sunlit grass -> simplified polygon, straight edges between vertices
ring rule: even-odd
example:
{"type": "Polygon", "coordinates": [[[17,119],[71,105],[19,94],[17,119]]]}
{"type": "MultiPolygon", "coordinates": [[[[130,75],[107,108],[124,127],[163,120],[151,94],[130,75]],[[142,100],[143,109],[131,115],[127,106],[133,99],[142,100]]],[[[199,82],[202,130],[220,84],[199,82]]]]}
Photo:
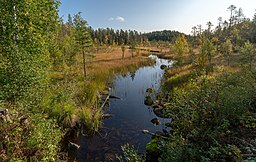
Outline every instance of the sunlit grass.
{"type": "Polygon", "coordinates": [[[102,110],[88,107],[85,107],[80,110],[78,115],[79,115],[80,122],[86,131],[88,131],[87,134],[92,134],[98,130],[102,123],[101,121],[102,117],[102,110]]]}
{"type": "Polygon", "coordinates": [[[77,58],[77,63],[70,67],[65,65],[53,69],[48,75],[51,79],[50,80],[53,84],[47,94],[45,94],[44,100],[42,105],[44,112],[48,112],[49,116],[56,119],[66,127],[73,127],[77,124],[82,125],[90,134],[98,130],[101,124],[102,113],[100,102],[100,93],[106,90],[108,85],[117,74],[123,74],[137,69],[138,67],[152,64],[154,62],[145,57],[135,56],[135,51],[133,59],[130,50],[126,49],[124,60],[122,57],[121,48],[114,48],[108,53],[103,53],[95,54],[95,57],[88,58],[86,63],[87,71],[87,76],[84,80],[83,69],[83,63],[81,54],[77,58]]]}

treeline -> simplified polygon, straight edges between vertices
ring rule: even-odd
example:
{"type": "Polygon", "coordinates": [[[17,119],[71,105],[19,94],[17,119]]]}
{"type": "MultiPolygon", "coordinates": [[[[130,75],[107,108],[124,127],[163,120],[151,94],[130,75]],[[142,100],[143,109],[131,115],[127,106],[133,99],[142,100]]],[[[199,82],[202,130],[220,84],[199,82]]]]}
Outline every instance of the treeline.
{"type": "Polygon", "coordinates": [[[247,54],[246,58],[247,62],[252,62],[254,58],[252,50],[251,50],[256,42],[256,13],[252,20],[245,17],[241,8],[240,7],[237,11],[235,6],[233,5],[228,7],[231,16],[230,16],[229,20],[224,20],[224,22],[220,16],[218,19],[218,24],[214,29],[212,24],[210,21],[206,23],[207,26],[205,30],[202,25],[198,25],[193,27],[191,32],[192,36],[189,37],[182,34],[179,34],[178,38],[174,42],[169,44],[170,49],[170,53],[175,53],[179,54],[176,57],[180,63],[183,61],[182,58],[184,54],[190,54],[191,56],[195,56],[195,52],[194,50],[196,47],[199,52],[197,56],[194,61],[200,66],[207,68],[211,67],[212,62],[212,58],[221,54],[226,60],[229,65],[230,61],[230,57],[233,52],[237,53],[238,52],[247,54]],[[249,51],[250,52],[244,52],[249,51]]]}
{"type": "Polygon", "coordinates": [[[90,33],[93,39],[93,43],[96,45],[100,45],[101,46],[105,45],[109,46],[114,45],[128,45],[137,44],[141,45],[149,40],[140,32],[138,32],[134,30],[115,30],[110,28],[102,29],[101,28],[97,29],[93,30],[95,29],[90,28],[90,33]]]}
{"type": "Polygon", "coordinates": [[[214,29],[213,25],[210,21],[206,23],[207,27],[206,29],[202,29],[202,25],[198,25],[193,27],[191,32],[193,37],[194,37],[193,43],[194,45],[198,45],[201,43],[199,39],[202,35],[206,36],[216,45],[220,45],[226,41],[228,38],[234,46],[234,47],[241,46],[247,41],[249,41],[252,43],[256,43],[256,13],[251,21],[248,17],[247,19],[243,13],[243,12],[242,8],[237,9],[237,7],[233,5],[232,5],[228,7],[228,11],[230,12],[230,18],[227,20],[223,20],[222,16],[218,18],[218,23],[214,29]]]}
{"type": "MultiPolygon", "coordinates": [[[[99,46],[108,45],[106,46],[115,45],[143,45],[147,46],[151,43],[155,43],[160,42],[160,43],[167,42],[174,42],[180,33],[176,31],[165,30],[163,31],[156,31],[147,33],[143,33],[133,30],[115,30],[111,28],[101,29],[103,28],[95,29],[90,28],[90,33],[93,39],[93,42],[95,46],[99,46]]],[[[185,36],[188,37],[190,36],[185,36]]]]}
{"type": "Polygon", "coordinates": [[[149,41],[163,41],[174,42],[177,38],[180,33],[181,32],[168,30],[164,30],[162,31],[156,31],[143,34],[148,38],[149,41]]]}

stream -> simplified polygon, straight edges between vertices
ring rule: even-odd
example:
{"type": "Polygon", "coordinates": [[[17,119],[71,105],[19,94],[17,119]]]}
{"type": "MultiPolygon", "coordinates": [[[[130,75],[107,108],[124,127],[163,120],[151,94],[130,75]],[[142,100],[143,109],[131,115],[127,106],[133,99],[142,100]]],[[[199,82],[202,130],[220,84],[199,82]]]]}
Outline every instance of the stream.
{"type": "Polygon", "coordinates": [[[113,83],[113,86],[110,92],[111,95],[119,97],[120,99],[111,98],[108,105],[104,107],[104,113],[114,115],[110,118],[104,119],[102,127],[98,133],[91,137],[83,136],[78,137],[77,142],[80,147],[76,153],[76,161],[117,161],[116,154],[121,154],[121,146],[125,144],[133,145],[138,152],[144,154],[146,151],[146,144],[151,141],[151,136],[147,134],[143,134],[142,130],[146,129],[154,133],[163,129],[167,129],[163,124],[172,120],[161,118],[155,115],[151,107],[145,105],[144,100],[148,93],[145,91],[149,88],[152,88],[156,94],[160,90],[161,82],[164,72],[160,67],[162,65],[172,66],[173,62],[165,59],[161,59],[154,55],[150,55],[150,59],[155,59],[155,64],[151,66],[141,67],[134,72],[130,72],[125,75],[117,75],[113,83]],[[150,121],[155,118],[158,118],[161,124],[155,125],[150,121]]]}

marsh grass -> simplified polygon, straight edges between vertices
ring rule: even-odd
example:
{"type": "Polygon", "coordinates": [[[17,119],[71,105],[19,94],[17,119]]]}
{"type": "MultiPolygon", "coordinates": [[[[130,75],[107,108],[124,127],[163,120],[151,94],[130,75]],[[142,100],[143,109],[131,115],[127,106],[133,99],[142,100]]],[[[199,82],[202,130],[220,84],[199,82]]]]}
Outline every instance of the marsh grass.
{"type": "Polygon", "coordinates": [[[79,116],[80,122],[82,123],[83,129],[85,129],[87,131],[87,135],[89,135],[93,134],[97,131],[102,124],[102,120],[101,122],[102,116],[102,111],[101,109],[97,109],[88,107],[85,107],[80,111],[79,116]]]}
{"type": "Polygon", "coordinates": [[[120,48],[111,49],[111,53],[100,53],[95,55],[91,60],[86,62],[88,75],[84,81],[82,65],[83,61],[81,56],[77,56],[77,64],[70,66],[63,65],[52,70],[48,75],[50,78],[51,83],[53,83],[43,98],[42,107],[43,111],[49,114],[49,118],[53,118],[66,127],[73,127],[78,125],[85,129],[87,133],[92,134],[99,129],[101,125],[102,111],[100,108],[100,93],[106,90],[108,85],[117,74],[125,74],[128,72],[133,71],[142,66],[153,64],[151,60],[146,57],[137,57],[131,58],[131,51],[127,50],[124,60],[120,58],[122,57],[120,48]]]}

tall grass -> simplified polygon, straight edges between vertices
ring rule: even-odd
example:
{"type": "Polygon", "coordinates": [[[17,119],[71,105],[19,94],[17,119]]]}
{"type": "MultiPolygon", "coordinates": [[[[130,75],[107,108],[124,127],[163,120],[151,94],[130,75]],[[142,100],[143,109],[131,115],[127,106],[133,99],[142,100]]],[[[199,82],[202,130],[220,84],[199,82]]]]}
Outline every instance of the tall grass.
{"type": "Polygon", "coordinates": [[[101,121],[102,117],[102,110],[100,109],[95,109],[88,107],[84,107],[79,113],[79,117],[80,121],[82,124],[82,125],[89,135],[92,134],[98,130],[102,123],[101,121]]]}
{"type": "Polygon", "coordinates": [[[43,101],[41,106],[43,111],[50,115],[48,116],[51,118],[57,119],[58,123],[59,123],[68,128],[76,126],[82,126],[87,132],[87,133],[91,134],[98,130],[101,124],[102,113],[100,102],[100,93],[106,90],[108,83],[110,83],[116,74],[123,74],[135,70],[139,67],[152,64],[153,62],[141,57],[118,59],[121,55],[119,57],[119,53],[109,54],[100,55],[95,57],[94,61],[87,63],[88,75],[85,81],[84,79],[83,72],[81,66],[83,68],[81,58],[78,58],[78,62],[75,66],[66,67],[68,66],[58,67],[58,70],[54,69],[48,74],[51,79],[51,86],[43,98],[43,101]],[[109,55],[111,55],[111,59],[109,59],[109,55]]]}

